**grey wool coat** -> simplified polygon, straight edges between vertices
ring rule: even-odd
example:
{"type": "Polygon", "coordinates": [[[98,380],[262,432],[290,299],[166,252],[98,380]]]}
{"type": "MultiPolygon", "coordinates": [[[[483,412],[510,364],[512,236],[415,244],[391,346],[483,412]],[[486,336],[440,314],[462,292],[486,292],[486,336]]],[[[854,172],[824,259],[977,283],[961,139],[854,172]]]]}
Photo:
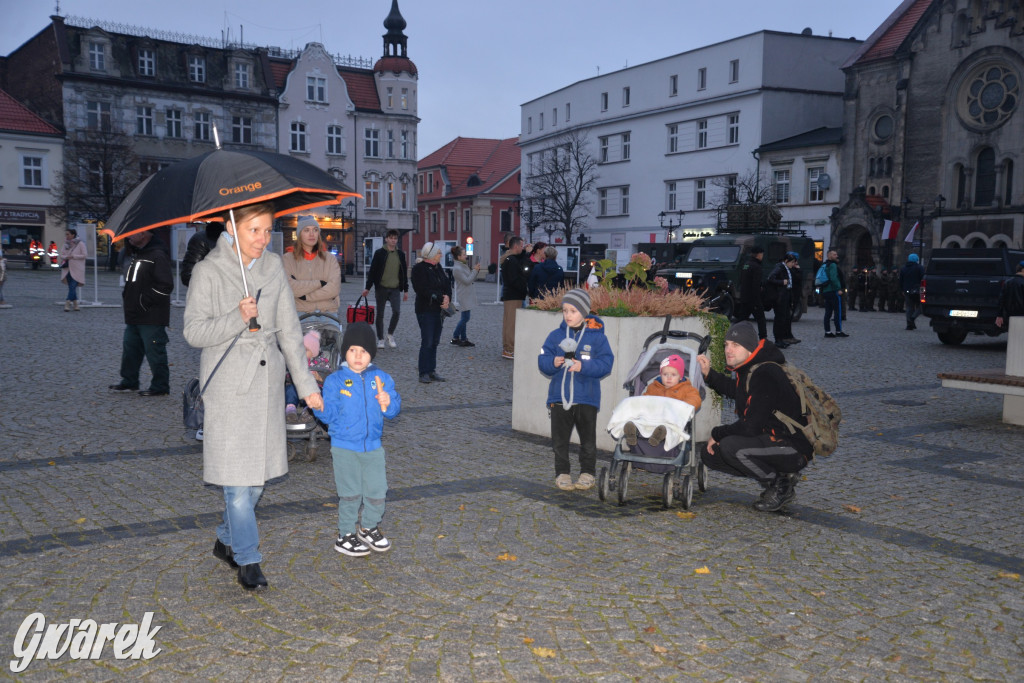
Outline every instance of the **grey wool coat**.
{"type": "Polygon", "coordinates": [[[246,272],[250,295],[260,292],[258,304],[260,331],[249,333],[237,307],[244,294],[238,258],[228,240],[222,236],[213,250],[193,270],[187,296],[183,330],[187,343],[201,350],[200,381],[203,385],[237,333],[243,332],[213,377],[203,397],[204,406],[203,477],[206,483],[225,486],[261,486],[267,481],[287,473],[284,389],[286,364],[299,395],[305,397],[319,390],[309,371],[293,296],[279,256],[266,251],[246,272]]]}

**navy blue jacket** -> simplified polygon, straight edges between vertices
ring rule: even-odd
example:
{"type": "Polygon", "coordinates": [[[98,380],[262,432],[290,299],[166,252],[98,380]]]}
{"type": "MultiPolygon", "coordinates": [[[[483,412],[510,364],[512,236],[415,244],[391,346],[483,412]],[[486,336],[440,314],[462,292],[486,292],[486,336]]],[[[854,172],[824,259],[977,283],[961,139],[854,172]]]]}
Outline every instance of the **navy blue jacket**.
{"type": "MultiPolygon", "coordinates": [[[[581,371],[568,374],[573,384],[573,403],[591,405],[600,408],[601,397],[600,380],[611,372],[614,356],[604,332],[603,322],[596,316],[592,315],[584,318],[584,323],[579,333],[573,332],[572,336],[577,339],[576,359],[581,361],[581,371]]],[[[558,345],[567,337],[567,325],[564,321],[550,333],[544,343],[538,362],[540,371],[551,378],[547,400],[548,405],[562,403],[562,388],[566,365],[556,368],[554,364],[554,359],[565,354],[558,345]]],[[[567,380],[566,387],[570,386],[567,380]]]]}

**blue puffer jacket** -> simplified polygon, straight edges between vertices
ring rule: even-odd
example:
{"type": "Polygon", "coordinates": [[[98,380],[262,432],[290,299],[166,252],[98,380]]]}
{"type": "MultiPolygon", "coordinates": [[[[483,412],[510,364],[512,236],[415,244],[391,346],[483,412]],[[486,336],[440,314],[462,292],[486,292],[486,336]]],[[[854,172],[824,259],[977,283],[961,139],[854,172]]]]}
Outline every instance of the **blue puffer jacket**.
{"type": "Polygon", "coordinates": [[[325,407],[323,411],[313,410],[314,414],[328,425],[332,446],[359,452],[366,452],[380,448],[384,417],[391,419],[400,413],[401,400],[390,375],[371,364],[361,373],[355,373],[344,362],[340,369],[328,376],[324,383],[322,393],[325,407]],[[374,383],[378,377],[383,382],[384,390],[392,397],[387,411],[382,411],[376,397],[377,391],[374,383]]]}
{"type": "Polygon", "coordinates": [[[559,345],[567,336],[568,328],[564,320],[559,327],[550,333],[544,343],[538,362],[540,371],[551,378],[547,400],[547,405],[563,403],[563,385],[566,400],[572,393],[572,403],[590,405],[600,408],[601,397],[600,380],[609,374],[613,366],[614,356],[604,332],[603,322],[596,316],[592,315],[585,318],[582,328],[579,332],[570,331],[572,338],[577,339],[576,359],[581,361],[581,371],[567,374],[564,365],[556,369],[554,359],[565,354],[559,345]]]}

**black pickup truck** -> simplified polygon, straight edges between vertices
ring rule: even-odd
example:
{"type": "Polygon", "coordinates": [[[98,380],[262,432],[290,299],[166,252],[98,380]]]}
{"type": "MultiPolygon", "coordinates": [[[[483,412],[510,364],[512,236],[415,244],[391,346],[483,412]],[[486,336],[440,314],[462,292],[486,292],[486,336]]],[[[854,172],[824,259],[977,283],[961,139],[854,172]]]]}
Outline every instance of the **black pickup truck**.
{"type": "Polygon", "coordinates": [[[976,248],[972,249],[935,249],[927,266],[921,288],[922,313],[930,319],[930,325],[942,343],[952,345],[960,344],[969,333],[997,337],[1004,331],[995,324],[999,298],[1004,284],[1014,273],[1016,264],[1024,259],[1024,251],[1001,248],[976,248]]]}

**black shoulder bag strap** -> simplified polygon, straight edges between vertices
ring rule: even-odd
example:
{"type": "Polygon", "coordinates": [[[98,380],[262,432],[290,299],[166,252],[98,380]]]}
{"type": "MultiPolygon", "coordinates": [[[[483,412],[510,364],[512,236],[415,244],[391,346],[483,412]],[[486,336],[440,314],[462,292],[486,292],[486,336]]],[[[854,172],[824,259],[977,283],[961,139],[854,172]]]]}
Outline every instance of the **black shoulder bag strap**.
{"type": "MultiPolygon", "coordinates": [[[[244,329],[238,333],[224,353],[218,361],[199,394],[200,399],[204,393],[212,379],[228,354],[245,330],[244,329]]],[[[262,290],[261,289],[256,292],[256,302],[258,303],[262,290]]]]}

